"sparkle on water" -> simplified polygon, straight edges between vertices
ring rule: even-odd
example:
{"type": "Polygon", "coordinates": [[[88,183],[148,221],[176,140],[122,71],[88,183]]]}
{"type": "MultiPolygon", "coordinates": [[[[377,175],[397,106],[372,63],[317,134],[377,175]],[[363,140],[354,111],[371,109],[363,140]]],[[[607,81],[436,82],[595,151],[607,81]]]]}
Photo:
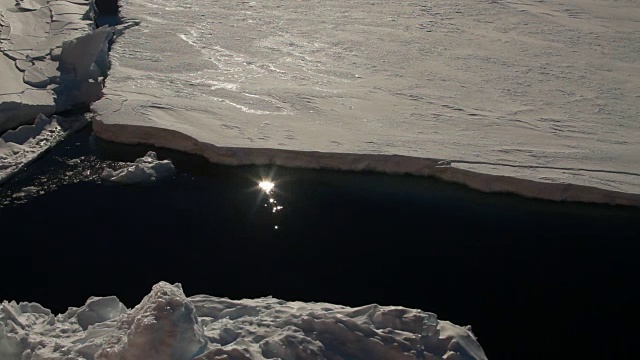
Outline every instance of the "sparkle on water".
{"type": "Polygon", "coordinates": [[[265,193],[269,194],[273,189],[275,185],[273,182],[265,180],[261,181],[258,185],[265,193]]]}
{"type": "MultiPolygon", "coordinates": [[[[266,203],[264,203],[265,208],[271,205],[272,213],[280,212],[283,208],[283,206],[279,205],[274,197],[273,190],[275,186],[274,182],[270,180],[263,179],[258,183],[258,187],[266,194],[268,198],[266,203]]],[[[273,227],[275,230],[279,229],[277,225],[273,227]]]]}

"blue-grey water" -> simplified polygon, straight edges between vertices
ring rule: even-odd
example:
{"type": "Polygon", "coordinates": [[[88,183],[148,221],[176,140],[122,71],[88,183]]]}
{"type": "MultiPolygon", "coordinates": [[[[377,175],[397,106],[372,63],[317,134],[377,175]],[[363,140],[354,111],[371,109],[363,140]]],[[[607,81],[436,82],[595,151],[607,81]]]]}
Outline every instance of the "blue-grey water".
{"type": "Polygon", "coordinates": [[[323,301],[354,306],[371,303],[422,308],[461,325],[471,324],[490,359],[591,358],[629,358],[635,334],[623,332],[640,304],[635,293],[639,271],[635,245],[640,236],[640,210],[631,208],[536,201],[503,194],[486,194],[427,178],[348,172],[303,170],[278,167],[232,167],[212,165],[200,158],[156,148],[160,158],[172,158],[178,170],[172,178],[145,186],[117,186],[100,183],[98,177],[103,168],[141,157],[149,148],[108,144],[92,137],[89,129],[74,135],[0,189],[0,223],[2,246],[0,253],[0,299],[38,302],[60,313],[68,306],[79,306],[91,295],[116,295],[129,307],[137,304],[155,282],[162,280],[182,283],[187,295],[203,293],[234,298],[272,296],[290,300],[323,301]],[[276,187],[270,197],[256,186],[262,178],[272,178],[276,187]]]}

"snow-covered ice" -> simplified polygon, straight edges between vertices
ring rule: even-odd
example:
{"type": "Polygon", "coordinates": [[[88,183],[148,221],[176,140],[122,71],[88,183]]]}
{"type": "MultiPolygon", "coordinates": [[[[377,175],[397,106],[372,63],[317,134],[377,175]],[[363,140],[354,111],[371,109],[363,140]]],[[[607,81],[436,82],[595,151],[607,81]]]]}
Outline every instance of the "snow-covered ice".
{"type": "Polygon", "coordinates": [[[155,152],[149,151],[144,157],[136,159],[134,163],[126,167],[116,171],[106,167],[101,176],[102,179],[110,182],[124,184],[135,184],[153,182],[173,174],[175,169],[170,160],[158,160],[155,152]]]}
{"type": "Polygon", "coordinates": [[[100,97],[104,78],[108,67],[107,46],[109,41],[114,35],[114,28],[108,27],[96,29],[94,24],[95,8],[93,0],[54,1],[44,0],[0,0],[0,73],[2,77],[0,84],[0,132],[25,124],[31,124],[39,113],[49,117],[54,113],[80,106],[86,106],[100,97]]]}
{"type": "Polygon", "coordinates": [[[261,1],[251,2],[130,0],[122,3],[122,16],[141,22],[117,40],[111,54],[113,65],[103,99],[94,105],[99,117],[93,128],[100,137],[120,142],[152,144],[203,155],[215,162],[227,164],[274,164],[431,175],[486,191],[507,191],[540,198],[640,205],[640,53],[640,6],[637,1],[525,1],[438,0],[426,2],[388,1],[261,1]]]}
{"type": "Polygon", "coordinates": [[[371,305],[355,308],[323,303],[289,302],[272,298],[247,299],[238,301],[204,295],[186,297],[180,285],[161,282],[134,309],[127,309],[114,297],[92,297],[80,308],[70,308],[66,313],[55,316],[50,311],[35,303],[20,303],[4,301],[0,307],[0,358],[4,360],[128,360],[152,359],[156,360],[271,359],[411,359],[484,360],[486,356],[468,327],[462,327],[438,319],[435,314],[408,308],[371,305]]]}
{"type": "Polygon", "coordinates": [[[50,115],[58,112],[88,105],[102,96],[103,81],[108,69],[108,42],[117,33],[121,33],[122,28],[103,27],[97,30],[94,23],[95,7],[93,0],[54,1],[46,0],[0,0],[0,134],[6,132],[0,141],[0,184],[63,139],[65,135],[85,125],[90,117],[84,116],[65,118],[50,115]]]}

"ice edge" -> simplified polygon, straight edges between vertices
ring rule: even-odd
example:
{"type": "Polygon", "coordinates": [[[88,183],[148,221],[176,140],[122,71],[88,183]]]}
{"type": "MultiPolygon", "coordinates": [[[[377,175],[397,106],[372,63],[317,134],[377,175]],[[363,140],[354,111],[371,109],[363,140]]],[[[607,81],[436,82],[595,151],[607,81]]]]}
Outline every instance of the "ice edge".
{"type": "Polygon", "coordinates": [[[96,135],[104,140],[127,144],[151,145],[203,156],[213,163],[225,165],[277,165],[291,167],[313,169],[329,169],[355,171],[372,171],[391,174],[405,174],[432,177],[449,182],[465,185],[473,189],[489,193],[511,193],[525,197],[545,200],[593,203],[640,207],[640,194],[628,193],[569,183],[549,183],[514,177],[481,173],[459,168],[445,159],[438,159],[400,155],[343,153],[278,149],[270,148],[222,147],[202,142],[188,135],[172,130],[137,125],[105,124],[97,114],[92,126],[96,135]]]}

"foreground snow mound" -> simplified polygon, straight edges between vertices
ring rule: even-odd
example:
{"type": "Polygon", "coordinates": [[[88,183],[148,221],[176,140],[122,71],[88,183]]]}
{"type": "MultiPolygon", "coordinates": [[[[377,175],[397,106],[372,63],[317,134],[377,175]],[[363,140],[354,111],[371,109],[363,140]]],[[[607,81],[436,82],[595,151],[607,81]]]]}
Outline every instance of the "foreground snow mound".
{"type": "Polygon", "coordinates": [[[125,184],[135,184],[153,182],[167,176],[171,175],[176,170],[170,160],[159,161],[155,152],[150,151],[143,157],[136,160],[131,166],[117,171],[107,168],[101,175],[102,179],[111,182],[125,184]]]}
{"type": "Polygon", "coordinates": [[[144,298],[142,302],[131,311],[117,319],[115,331],[109,335],[95,358],[102,360],[149,359],[191,359],[205,350],[207,342],[204,335],[204,331],[196,314],[193,304],[186,299],[180,286],[174,286],[164,283],[160,283],[153,287],[152,292],[144,298]]]}
{"type": "Polygon", "coordinates": [[[152,359],[156,360],[271,359],[449,359],[486,359],[484,352],[469,329],[438,320],[435,314],[399,307],[384,307],[375,305],[353,308],[323,303],[288,302],[272,298],[235,301],[224,298],[201,295],[186,298],[179,284],[172,285],[161,281],[133,310],[128,310],[114,297],[91,297],[82,308],[70,308],[66,313],[55,316],[38,304],[28,303],[3,302],[0,308],[0,359],[7,360],[63,359],[128,360],[152,359]]]}

